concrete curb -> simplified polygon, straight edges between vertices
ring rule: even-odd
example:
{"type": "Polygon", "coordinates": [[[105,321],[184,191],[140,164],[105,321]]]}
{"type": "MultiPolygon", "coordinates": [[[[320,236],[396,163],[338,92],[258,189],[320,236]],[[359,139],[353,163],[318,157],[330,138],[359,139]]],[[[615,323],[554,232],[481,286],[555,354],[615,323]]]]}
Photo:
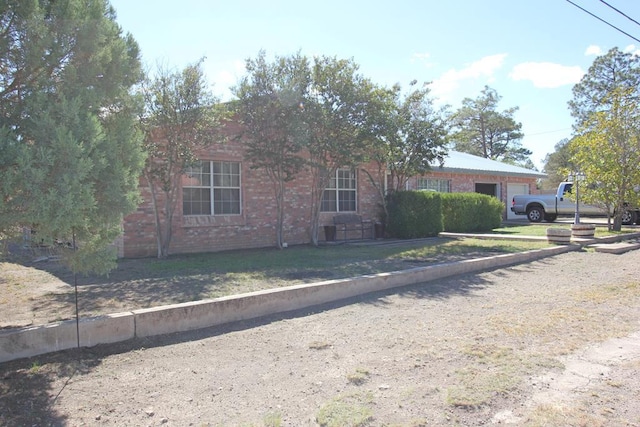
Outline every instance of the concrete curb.
{"type": "Polygon", "coordinates": [[[128,340],[135,337],[135,319],[133,313],[125,312],[96,317],[80,319],[78,326],[75,320],[71,320],[32,327],[18,329],[0,333],[0,362],[8,361],[78,347],[77,327],[79,331],[80,347],[90,347],[99,344],[105,344],[128,340]]]}
{"type": "MultiPolygon", "coordinates": [[[[193,330],[295,310],[337,301],[369,293],[422,283],[456,275],[467,274],[532,261],[551,256],[580,249],[581,245],[566,245],[512,254],[507,254],[365,276],[285,287],[207,300],[149,308],[91,318],[81,319],[79,323],[80,346],[87,347],[138,338],[193,330]]],[[[4,362],[77,347],[76,321],[70,320],[41,326],[18,329],[0,333],[0,362],[4,362]]]]}
{"type": "MultiPolygon", "coordinates": [[[[525,241],[538,241],[542,242],[547,241],[547,236],[541,236],[508,235],[486,234],[462,233],[440,232],[437,237],[459,239],[468,238],[472,238],[488,240],[502,240],[525,241]]],[[[588,238],[572,237],[570,242],[586,246],[595,243],[611,243],[620,242],[626,240],[632,240],[640,237],[640,232],[633,232],[629,233],[619,234],[601,237],[588,238]]]]}

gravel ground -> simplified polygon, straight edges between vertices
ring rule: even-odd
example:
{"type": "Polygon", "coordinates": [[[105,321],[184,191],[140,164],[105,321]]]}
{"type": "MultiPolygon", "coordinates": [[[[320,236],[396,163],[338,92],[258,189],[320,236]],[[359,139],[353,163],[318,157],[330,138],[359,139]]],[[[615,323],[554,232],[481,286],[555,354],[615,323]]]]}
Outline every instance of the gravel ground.
{"type": "Polygon", "coordinates": [[[0,365],[0,425],[57,426],[103,425],[116,426],[162,425],[179,426],[430,426],[506,424],[540,426],[640,426],[640,250],[617,255],[586,251],[573,252],[527,264],[471,275],[461,276],[251,322],[112,345],[58,353],[0,365]]]}

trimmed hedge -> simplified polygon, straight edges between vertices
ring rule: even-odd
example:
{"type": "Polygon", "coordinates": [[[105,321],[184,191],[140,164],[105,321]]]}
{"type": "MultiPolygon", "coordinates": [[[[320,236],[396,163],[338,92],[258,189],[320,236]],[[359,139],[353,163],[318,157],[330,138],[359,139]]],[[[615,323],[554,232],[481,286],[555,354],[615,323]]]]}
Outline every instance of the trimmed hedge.
{"type": "Polygon", "coordinates": [[[390,236],[403,239],[429,237],[437,235],[440,231],[457,232],[468,232],[489,231],[500,226],[502,221],[503,203],[494,197],[476,193],[439,193],[428,191],[401,191],[388,195],[388,207],[389,217],[387,223],[387,232],[390,236]]]}
{"type": "Polygon", "coordinates": [[[504,209],[504,205],[501,201],[494,197],[477,193],[442,193],[442,212],[444,224],[444,230],[450,232],[466,232],[489,231],[500,226],[502,221],[502,213],[504,209]]]}
{"type": "Polygon", "coordinates": [[[402,191],[393,193],[388,196],[388,210],[389,216],[387,224],[387,233],[391,236],[405,239],[427,237],[436,235],[443,230],[442,211],[442,199],[440,193],[421,191],[402,191]]]}

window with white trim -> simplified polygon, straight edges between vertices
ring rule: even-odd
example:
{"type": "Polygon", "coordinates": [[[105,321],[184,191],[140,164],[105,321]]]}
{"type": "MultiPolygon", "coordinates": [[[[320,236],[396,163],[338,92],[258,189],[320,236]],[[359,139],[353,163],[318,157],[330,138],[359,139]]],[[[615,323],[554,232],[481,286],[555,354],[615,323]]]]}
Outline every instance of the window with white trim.
{"type": "Polygon", "coordinates": [[[451,192],[450,187],[450,180],[439,179],[425,178],[418,178],[417,190],[430,190],[440,192],[447,192],[445,193],[451,192]]]}
{"type": "Polygon", "coordinates": [[[182,180],[183,192],[183,215],[219,215],[240,214],[241,210],[240,188],[240,163],[236,162],[208,161],[200,161],[186,170],[182,180]]]}
{"type": "Polygon", "coordinates": [[[333,177],[332,177],[328,187],[324,190],[321,207],[321,211],[328,212],[356,212],[356,189],[357,187],[355,171],[347,169],[338,169],[333,177]]]}

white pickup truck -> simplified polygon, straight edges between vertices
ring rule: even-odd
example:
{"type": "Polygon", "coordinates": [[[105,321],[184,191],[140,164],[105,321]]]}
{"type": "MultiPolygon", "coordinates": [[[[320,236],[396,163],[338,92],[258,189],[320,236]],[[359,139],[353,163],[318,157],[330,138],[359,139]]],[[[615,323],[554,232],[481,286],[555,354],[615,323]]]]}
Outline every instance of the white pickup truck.
{"type": "MultiPolygon", "coordinates": [[[[566,196],[572,193],[573,182],[563,182],[559,184],[556,194],[522,195],[513,196],[511,210],[517,215],[526,215],[530,222],[540,222],[543,220],[550,222],[555,221],[558,216],[567,216],[574,215],[575,211],[575,201],[566,196]]],[[[607,211],[601,208],[579,203],[579,209],[580,215],[589,216],[607,216],[607,211]]],[[[625,210],[622,219],[622,224],[629,225],[640,220],[640,212],[637,208],[625,210]]]]}

